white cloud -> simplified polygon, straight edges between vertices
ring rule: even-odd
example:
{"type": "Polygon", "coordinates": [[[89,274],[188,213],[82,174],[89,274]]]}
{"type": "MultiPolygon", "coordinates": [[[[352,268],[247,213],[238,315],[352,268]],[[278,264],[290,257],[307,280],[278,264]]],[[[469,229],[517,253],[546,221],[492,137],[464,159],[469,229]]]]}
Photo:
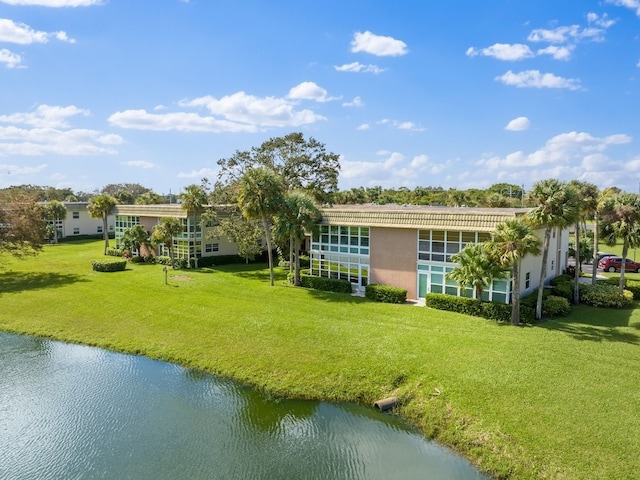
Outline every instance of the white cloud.
{"type": "Polygon", "coordinates": [[[47,43],[52,36],[59,40],[75,44],[75,40],[69,38],[66,33],[61,31],[52,33],[34,30],[28,25],[21,23],[16,23],[10,19],[0,18],[0,41],[3,42],[13,43],[26,45],[34,43],[47,43]]]}
{"type": "Polygon", "coordinates": [[[116,112],[109,117],[108,121],[113,125],[121,128],[143,130],[160,131],[205,132],[219,133],[224,132],[254,132],[258,129],[253,125],[245,124],[201,116],[196,113],[178,112],[158,114],[150,113],[143,109],[138,110],[128,110],[116,112]]]}
{"type": "Polygon", "coordinates": [[[14,53],[7,49],[0,49],[0,63],[4,63],[8,68],[13,68],[19,65],[22,61],[22,57],[19,55],[14,53]]]}
{"type": "Polygon", "coordinates": [[[376,35],[369,31],[363,32],[356,32],[351,43],[351,51],[355,53],[360,52],[369,53],[378,56],[399,56],[404,55],[408,52],[406,43],[389,36],[376,35]]]}
{"type": "Polygon", "coordinates": [[[139,168],[148,169],[155,167],[155,164],[151,162],[139,160],[140,161],[132,161],[122,162],[122,165],[139,168]]]}
{"type": "Polygon", "coordinates": [[[312,100],[318,102],[327,102],[337,99],[334,97],[328,97],[325,89],[317,85],[316,83],[307,81],[308,82],[303,82],[298,85],[291,88],[287,96],[288,98],[296,100],[312,100]]]}
{"type": "Polygon", "coordinates": [[[51,106],[44,104],[37,107],[36,112],[21,113],[17,113],[6,115],[0,115],[0,123],[24,124],[35,127],[48,128],[65,128],[69,126],[67,120],[72,117],[78,115],[88,116],[90,112],[72,105],[64,107],[56,106],[51,106]]]}
{"type": "Polygon", "coordinates": [[[212,117],[207,117],[208,122],[216,123],[216,128],[208,131],[255,131],[259,128],[297,126],[304,125],[326,120],[324,116],[319,115],[308,109],[296,109],[297,105],[288,98],[266,97],[260,98],[241,91],[231,95],[222,97],[220,99],[210,96],[201,97],[190,100],[182,100],[178,104],[183,107],[206,107],[212,115],[222,116],[224,120],[218,120],[212,117]]]}
{"type": "Polygon", "coordinates": [[[196,178],[200,179],[205,178],[212,178],[218,175],[218,171],[210,168],[203,168],[199,170],[192,170],[189,172],[182,172],[178,173],[177,178],[196,178]]]}
{"type": "Polygon", "coordinates": [[[357,130],[364,131],[364,130],[368,130],[370,129],[370,125],[366,123],[362,124],[357,127],[357,130]]]}
{"type": "Polygon", "coordinates": [[[506,85],[515,86],[521,88],[529,87],[534,88],[563,88],[571,90],[578,90],[582,89],[579,80],[560,77],[550,73],[542,73],[537,70],[529,70],[517,73],[510,70],[501,76],[495,77],[495,81],[500,81],[506,85]]]}
{"type": "Polygon", "coordinates": [[[113,154],[118,152],[111,146],[123,143],[123,139],[118,135],[105,133],[97,130],[77,128],[71,128],[67,120],[72,117],[79,114],[88,115],[88,111],[72,106],[65,107],[42,105],[33,112],[0,115],[0,123],[10,124],[6,126],[0,126],[0,156],[18,155],[29,156],[36,156],[53,154],[64,155],[80,155],[113,154]],[[17,125],[25,125],[33,128],[22,128],[17,125]]]}
{"type": "Polygon", "coordinates": [[[523,44],[509,44],[497,43],[491,46],[482,49],[478,49],[471,47],[466,51],[466,55],[471,57],[479,55],[493,57],[500,60],[509,61],[517,61],[532,57],[535,55],[528,46],[523,44]]]}
{"type": "Polygon", "coordinates": [[[590,168],[601,167],[609,159],[602,153],[611,146],[629,143],[632,138],[622,133],[599,138],[584,132],[577,132],[573,131],[555,136],[548,140],[543,147],[531,153],[527,154],[521,151],[512,152],[503,157],[495,156],[479,161],[478,165],[490,171],[513,170],[520,170],[524,168],[546,168],[563,166],[569,168],[590,168]]]}
{"type": "Polygon", "coordinates": [[[74,7],[87,6],[102,5],[105,0],[0,0],[0,2],[11,5],[24,6],[33,6],[56,7],[74,7]]]}
{"type": "Polygon", "coordinates": [[[347,107],[360,107],[364,106],[364,104],[360,96],[356,96],[351,102],[346,102],[342,103],[342,106],[347,107]]]}
{"type": "Polygon", "coordinates": [[[570,58],[571,54],[575,47],[573,46],[564,46],[560,47],[555,45],[551,45],[545,48],[537,50],[537,55],[548,55],[552,56],[555,60],[567,60],[570,58]]]}
{"type": "Polygon", "coordinates": [[[605,29],[592,27],[582,28],[576,24],[569,26],[561,26],[554,29],[534,29],[528,36],[527,40],[531,42],[544,42],[554,44],[561,44],[570,41],[579,41],[585,39],[599,41],[603,40],[605,29]]]}
{"type": "Polygon", "coordinates": [[[43,164],[35,166],[20,166],[13,164],[4,164],[0,163],[0,170],[3,174],[12,175],[21,175],[37,173],[47,168],[48,164],[43,164]]]}
{"type": "Polygon", "coordinates": [[[387,70],[376,65],[370,64],[366,65],[359,62],[351,62],[353,63],[346,64],[339,66],[334,66],[335,70],[343,72],[367,73],[371,73],[378,74],[387,70]]]}
{"type": "Polygon", "coordinates": [[[514,119],[509,122],[505,128],[505,130],[512,131],[523,131],[529,129],[530,125],[530,120],[526,117],[521,116],[514,119]]]}
{"type": "Polygon", "coordinates": [[[589,23],[593,23],[603,28],[607,29],[614,25],[616,21],[608,18],[608,14],[604,13],[601,17],[595,13],[591,12],[587,14],[587,19],[589,23]]]}
{"type": "Polygon", "coordinates": [[[377,124],[384,125],[388,125],[394,128],[401,130],[407,130],[419,132],[424,131],[425,129],[417,125],[413,122],[407,121],[402,122],[395,120],[387,119],[383,119],[379,121],[378,120],[377,124]]]}
{"type": "Polygon", "coordinates": [[[636,15],[640,16],[640,0],[606,0],[607,3],[613,4],[619,6],[625,7],[636,11],[636,15]]]}

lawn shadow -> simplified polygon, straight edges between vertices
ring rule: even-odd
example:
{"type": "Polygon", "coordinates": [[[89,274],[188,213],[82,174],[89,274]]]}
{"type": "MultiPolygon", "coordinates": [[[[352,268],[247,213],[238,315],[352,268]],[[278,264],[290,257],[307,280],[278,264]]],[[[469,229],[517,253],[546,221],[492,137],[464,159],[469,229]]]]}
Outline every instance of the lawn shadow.
{"type": "Polygon", "coordinates": [[[87,282],[88,280],[82,276],[74,274],[48,273],[1,272],[0,275],[0,294],[5,293],[13,293],[22,291],[52,288],[57,288],[74,283],[81,282],[87,282]]]}
{"type": "Polygon", "coordinates": [[[568,316],[536,324],[537,327],[553,330],[568,334],[577,340],[600,342],[622,342],[636,345],[640,343],[640,324],[631,321],[631,317],[634,312],[633,308],[614,309],[590,307],[582,305],[573,307],[572,313],[568,316]]]}

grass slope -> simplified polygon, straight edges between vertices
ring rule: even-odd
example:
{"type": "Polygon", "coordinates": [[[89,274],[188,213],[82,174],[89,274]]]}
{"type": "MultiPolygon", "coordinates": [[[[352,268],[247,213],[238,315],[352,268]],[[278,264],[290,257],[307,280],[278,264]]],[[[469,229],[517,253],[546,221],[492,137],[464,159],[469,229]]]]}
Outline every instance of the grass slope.
{"type": "Polygon", "coordinates": [[[3,256],[0,261],[0,329],[89,344],[176,362],[259,387],[276,396],[364,402],[368,403],[393,394],[404,402],[398,412],[430,435],[460,451],[486,471],[499,478],[636,479],[640,468],[640,393],[640,310],[599,310],[576,307],[570,317],[530,327],[517,328],[461,315],[404,305],[379,304],[346,295],[324,293],[285,286],[280,271],[278,286],[268,287],[268,271],[261,266],[237,266],[169,272],[169,285],[165,285],[162,266],[131,264],[126,272],[93,273],[89,261],[100,256],[101,242],[89,241],[48,246],[38,258],[20,261],[3,256]]]}

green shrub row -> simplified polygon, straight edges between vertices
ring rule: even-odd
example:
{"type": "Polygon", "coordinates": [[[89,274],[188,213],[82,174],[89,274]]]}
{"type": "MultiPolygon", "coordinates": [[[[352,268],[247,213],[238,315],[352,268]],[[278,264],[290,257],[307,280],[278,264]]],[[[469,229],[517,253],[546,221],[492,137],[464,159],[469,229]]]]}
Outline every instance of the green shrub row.
{"type": "Polygon", "coordinates": [[[406,302],[407,290],[401,288],[378,284],[370,284],[365,287],[365,297],[376,302],[401,304],[406,302]]]}
{"type": "MultiPolygon", "coordinates": [[[[512,307],[510,304],[504,304],[492,302],[482,302],[472,298],[456,296],[438,293],[428,293],[425,299],[425,305],[431,308],[450,311],[483,318],[505,323],[510,323],[512,307]]],[[[535,309],[521,303],[520,308],[520,323],[533,323],[535,319],[535,309]]]]}
{"type": "Polygon", "coordinates": [[[92,270],[99,272],[106,272],[125,271],[127,263],[126,260],[104,261],[99,261],[95,260],[91,262],[92,270]]]}
{"type": "Polygon", "coordinates": [[[634,295],[630,290],[625,289],[622,294],[619,293],[617,285],[612,285],[605,282],[599,282],[594,285],[588,284],[580,284],[580,301],[585,304],[596,307],[621,308],[628,307],[633,303],[634,295]]]}
{"type": "MultiPolygon", "coordinates": [[[[339,293],[352,293],[352,284],[347,280],[313,276],[305,274],[301,274],[301,286],[303,287],[317,290],[334,292],[339,293]]],[[[287,277],[292,284],[293,272],[287,277]]]]}
{"type": "MultiPolygon", "coordinates": [[[[633,295],[634,299],[640,299],[640,281],[638,280],[625,278],[625,284],[624,289],[630,291],[633,295]]],[[[597,283],[604,283],[618,287],[619,283],[619,278],[608,278],[607,280],[602,282],[597,283]]]]}
{"type": "Polygon", "coordinates": [[[114,248],[110,248],[106,251],[105,255],[110,256],[118,257],[122,257],[124,252],[122,251],[124,250],[114,248]]]}

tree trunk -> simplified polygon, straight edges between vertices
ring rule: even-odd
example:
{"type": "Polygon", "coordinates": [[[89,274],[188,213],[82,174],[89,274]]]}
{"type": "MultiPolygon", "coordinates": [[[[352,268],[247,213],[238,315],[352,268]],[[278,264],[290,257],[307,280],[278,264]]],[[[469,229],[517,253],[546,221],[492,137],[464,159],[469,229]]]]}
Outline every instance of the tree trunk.
{"type": "Polygon", "coordinates": [[[625,279],[624,279],[626,267],[626,259],[628,254],[628,250],[629,244],[625,239],[623,246],[622,255],[622,259],[620,271],[619,288],[619,293],[622,294],[624,289],[625,283],[625,279]]]}
{"type": "Polygon", "coordinates": [[[575,229],[575,259],[574,282],[574,304],[579,304],[579,279],[581,271],[580,256],[580,252],[579,231],[580,227],[579,222],[576,222],[575,229]]]}
{"type": "Polygon", "coordinates": [[[294,268],[295,282],[294,282],[296,286],[301,286],[300,263],[299,253],[300,251],[300,242],[296,239],[294,242],[294,268]]]}
{"type": "Polygon", "coordinates": [[[272,254],[271,239],[269,223],[267,217],[263,217],[262,220],[263,228],[265,233],[265,237],[267,248],[268,258],[268,262],[270,273],[270,286],[274,286],[274,280],[273,261],[272,254]]]}
{"type": "Polygon", "coordinates": [[[594,215],[594,221],[595,225],[594,230],[593,251],[592,278],[592,285],[596,285],[598,262],[598,253],[599,231],[599,225],[598,212],[596,211],[594,215]]]}
{"type": "Polygon", "coordinates": [[[193,248],[194,264],[194,268],[197,269],[198,267],[198,261],[196,244],[197,240],[197,236],[196,217],[196,213],[194,210],[193,225],[193,230],[194,228],[193,237],[193,248]]]}
{"type": "Polygon", "coordinates": [[[520,324],[519,317],[520,319],[519,298],[519,287],[520,279],[519,281],[520,270],[519,266],[520,262],[519,260],[513,265],[512,274],[512,308],[511,321],[512,325],[518,326],[520,324]]]}
{"type": "Polygon", "coordinates": [[[546,227],[545,230],[543,246],[543,254],[538,293],[536,307],[536,319],[541,321],[542,315],[542,311],[543,291],[545,283],[546,274],[550,240],[551,234],[551,228],[546,227]]]}
{"type": "Polygon", "coordinates": [[[105,243],[104,251],[104,255],[106,255],[109,248],[109,240],[107,228],[107,216],[105,213],[102,218],[103,222],[103,236],[105,243]]]}
{"type": "Polygon", "coordinates": [[[54,244],[56,244],[58,243],[58,239],[57,222],[58,218],[55,218],[54,221],[54,244]]]}

